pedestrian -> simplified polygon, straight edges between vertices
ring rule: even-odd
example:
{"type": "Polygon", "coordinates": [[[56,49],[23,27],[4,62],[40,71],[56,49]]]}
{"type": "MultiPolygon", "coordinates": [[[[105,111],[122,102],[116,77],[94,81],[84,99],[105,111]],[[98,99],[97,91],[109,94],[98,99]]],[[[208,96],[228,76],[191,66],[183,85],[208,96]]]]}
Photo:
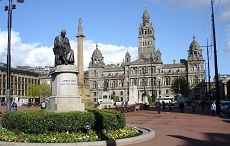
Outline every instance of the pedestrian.
{"type": "Polygon", "coordinates": [[[192,102],[192,112],[195,112],[195,104],[196,103],[192,102]]]}
{"type": "Polygon", "coordinates": [[[184,111],[184,103],[181,101],[179,104],[180,110],[182,114],[184,111]]]}
{"type": "Polygon", "coordinates": [[[160,101],[157,101],[156,104],[156,106],[158,114],[160,114],[161,109],[161,105],[160,101]]]}
{"type": "Polygon", "coordinates": [[[17,105],[15,101],[14,100],[11,104],[11,110],[10,108],[11,112],[16,112],[17,110],[17,105]]]}
{"type": "Polygon", "coordinates": [[[215,116],[216,114],[216,105],[214,100],[213,103],[211,105],[211,110],[212,116],[215,116]]]}
{"type": "Polygon", "coordinates": [[[162,101],[162,108],[165,113],[165,107],[166,109],[165,103],[166,102],[162,101]]]}
{"type": "Polygon", "coordinates": [[[201,102],[202,112],[204,112],[205,105],[205,101],[204,100],[201,102]]]}
{"type": "Polygon", "coordinates": [[[172,104],[169,100],[169,112],[173,111],[172,110],[172,104]]]}
{"type": "Polygon", "coordinates": [[[41,109],[45,109],[46,107],[46,102],[44,100],[41,104],[41,109]]]}

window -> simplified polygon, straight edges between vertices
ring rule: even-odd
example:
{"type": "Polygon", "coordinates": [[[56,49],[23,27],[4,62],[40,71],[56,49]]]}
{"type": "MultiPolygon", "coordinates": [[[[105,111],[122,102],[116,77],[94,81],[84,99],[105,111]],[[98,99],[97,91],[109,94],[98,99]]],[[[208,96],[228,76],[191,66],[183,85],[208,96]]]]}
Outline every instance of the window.
{"type": "Polygon", "coordinates": [[[170,85],[169,78],[166,78],[166,85],[170,85]]]}
{"type": "Polygon", "coordinates": [[[97,88],[97,83],[98,82],[94,81],[93,86],[93,88],[97,88]]]}
{"type": "Polygon", "coordinates": [[[123,91],[120,91],[120,95],[123,95],[123,91]]]}
{"type": "Polygon", "coordinates": [[[166,94],[170,93],[168,92],[170,91],[166,89],[166,94]]]}

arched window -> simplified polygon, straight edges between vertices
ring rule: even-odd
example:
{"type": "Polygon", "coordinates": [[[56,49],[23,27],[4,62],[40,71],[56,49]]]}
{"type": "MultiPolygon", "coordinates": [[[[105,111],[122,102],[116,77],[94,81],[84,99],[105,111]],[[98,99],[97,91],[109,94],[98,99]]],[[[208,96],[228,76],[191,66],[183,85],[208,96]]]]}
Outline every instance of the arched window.
{"type": "Polygon", "coordinates": [[[137,79],[134,79],[134,85],[137,85],[137,79]]]}
{"type": "Polygon", "coordinates": [[[98,82],[94,81],[93,86],[93,88],[97,88],[97,83],[98,82]]]}
{"type": "Polygon", "coordinates": [[[142,67],[142,74],[145,74],[145,69],[146,68],[142,67]]]}
{"type": "Polygon", "coordinates": [[[170,82],[168,76],[166,79],[166,85],[170,85],[170,82]]]}

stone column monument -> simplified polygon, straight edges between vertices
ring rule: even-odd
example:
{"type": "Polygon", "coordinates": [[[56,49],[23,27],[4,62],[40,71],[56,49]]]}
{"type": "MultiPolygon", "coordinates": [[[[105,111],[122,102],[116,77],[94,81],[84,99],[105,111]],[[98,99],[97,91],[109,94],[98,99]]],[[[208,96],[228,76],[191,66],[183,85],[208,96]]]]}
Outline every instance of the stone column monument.
{"type": "Polygon", "coordinates": [[[78,24],[77,40],[77,52],[78,52],[77,56],[78,54],[77,61],[78,59],[77,63],[78,71],[79,71],[78,78],[79,83],[83,84],[84,82],[84,70],[83,55],[83,40],[85,36],[83,34],[82,20],[80,16],[78,24]]]}
{"type": "Polygon", "coordinates": [[[74,64],[74,56],[73,51],[70,46],[69,41],[67,37],[65,37],[66,31],[62,30],[60,35],[55,38],[53,52],[54,50],[55,60],[55,67],[51,70],[50,74],[52,79],[52,95],[49,99],[48,106],[47,110],[53,112],[58,112],[79,111],[84,111],[85,109],[84,105],[81,101],[81,99],[79,95],[78,94],[78,84],[77,75],[78,73],[77,68],[74,64]]]}

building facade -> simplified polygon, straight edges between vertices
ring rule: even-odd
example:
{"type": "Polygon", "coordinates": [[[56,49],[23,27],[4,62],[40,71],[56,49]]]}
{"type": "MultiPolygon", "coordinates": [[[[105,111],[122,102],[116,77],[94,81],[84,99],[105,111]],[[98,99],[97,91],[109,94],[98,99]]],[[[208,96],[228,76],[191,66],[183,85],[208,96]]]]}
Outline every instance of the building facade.
{"type": "MultiPolygon", "coordinates": [[[[17,97],[18,100],[20,100],[20,98],[28,98],[27,92],[29,84],[40,84],[39,74],[37,73],[23,70],[12,68],[11,71],[11,96],[14,97],[12,98],[17,97]]],[[[5,102],[6,100],[7,81],[7,69],[6,65],[2,64],[0,66],[0,96],[1,102],[5,102]]]]}
{"type": "Polygon", "coordinates": [[[202,54],[202,50],[200,46],[194,37],[189,47],[188,52],[188,59],[181,59],[179,63],[168,64],[164,64],[161,57],[161,51],[155,47],[155,38],[154,29],[152,25],[148,11],[145,8],[142,18],[142,22],[138,30],[138,58],[133,61],[131,56],[128,51],[124,56],[124,61],[120,64],[117,65],[111,64],[106,65],[102,54],[97,45],[92,55],[91,60],[88,67],[89,75],[90,95],[96,103],[99,97],[99,93],[103,91],[107,91],[119,97],[121,101],[125,101],[129,100],[129,93],[131,87],[136,86],[138,91],[138,100],[143,101],[143,96],[146,94],[150,95],[155,94],[159,98],[172,97],[176,97],[171,88],[173,80],[180,77],[184,77],[188,82],[190,86],[191,91],[190,98],[198,100],[204,98],[205,94],[205,81],[204,60],[202,54]]]}
{"type": "Polygon", "coordinates": [[[230,99],[230,75],[226,74],[221,74],[223,75],[219,75],[219,84],[220,90],[219,88],[220,94],[220,96],[219,96],[221,100],[230,99]]]}

